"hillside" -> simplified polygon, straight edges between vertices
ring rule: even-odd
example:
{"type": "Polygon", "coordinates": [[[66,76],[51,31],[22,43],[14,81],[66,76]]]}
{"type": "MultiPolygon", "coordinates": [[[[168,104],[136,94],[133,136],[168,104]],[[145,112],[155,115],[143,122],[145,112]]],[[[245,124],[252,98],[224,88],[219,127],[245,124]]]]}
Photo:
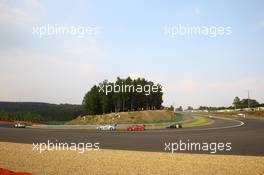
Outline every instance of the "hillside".
{"type": "Polygon", "coordinates": [[[32,102],[0,102],[0,119],[7,119],[20,120],[41,121],[68,121],[73,119],[83,114],[84,113],[83,109],[81,105],[63,104],[52,104],[48,103],[32,102]]]}
{"type": "Polygon", "coordinates": [[[148,110],[144,111],[140,111],[126,112],[113,113],[101,115],[90,115],[79,117],[71,121],[66,123],[67,124],[95,124],[107,124],[112,123],[112,124],[133,123],[148,123],[167,122],[176,121],[181,119],[182,117],[179,115],[176,116],[173,112],[166,110],[148,110]]]}

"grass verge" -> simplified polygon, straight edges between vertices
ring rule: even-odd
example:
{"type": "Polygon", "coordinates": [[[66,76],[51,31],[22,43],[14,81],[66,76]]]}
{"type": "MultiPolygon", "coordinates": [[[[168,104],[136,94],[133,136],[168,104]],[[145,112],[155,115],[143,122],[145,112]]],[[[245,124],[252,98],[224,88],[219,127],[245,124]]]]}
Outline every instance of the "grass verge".
{"type": "Polygon", "coordinates": [[[213,123],[214,121],[204,117],[198,117],[196,118],[190,123],[183,124],[183,127],[188,127],[186,128],[190,127],[194,127],[199,126],[209,125],[213,123]]]}
{"type": "Polygon", "coordinates": [[[44,175],[42,174],[55,175],[59,174],[62,175],[83,175],[87,174],[94,175],[108,175],[112,174],[119,175],[123,174],[130,175],[138,174],[147,175],[172,174],[195,175],[199,174],[208,175],[210,174],[219,175],[227,174],[232,175],[259,175],[264,174],[264,157],[246,156],[215,155],[195,154],[187,154],[177,153],[173,154],[169,153],[161,153],[130,151],[108,150],[91,151],[81,154],[76,151],[46,151],[41,154],[35,151],[32,151],[32,145],[26,144],[4,143],[0,141],[0,167],[9,169],[15,171],[21,171],[30,172],[36,175],[44,175]]]}

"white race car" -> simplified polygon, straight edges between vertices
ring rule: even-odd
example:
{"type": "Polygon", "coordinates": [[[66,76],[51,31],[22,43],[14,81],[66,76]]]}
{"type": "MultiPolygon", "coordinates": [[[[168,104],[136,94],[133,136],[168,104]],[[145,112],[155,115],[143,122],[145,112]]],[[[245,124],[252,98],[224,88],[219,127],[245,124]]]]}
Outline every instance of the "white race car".
{"type": "Polygon", "coordinates": [[[95,128],[98,130],[108,130],[113,131],[111,130],[116,130],[116,125],[101,125],[95,128]]]}
{"type": "Polygon", "coordinates": [[[26,128],[26,125],[22,123],[16,123],[16,125],[15,123],[13,127],[16,128],[26,128]]]}

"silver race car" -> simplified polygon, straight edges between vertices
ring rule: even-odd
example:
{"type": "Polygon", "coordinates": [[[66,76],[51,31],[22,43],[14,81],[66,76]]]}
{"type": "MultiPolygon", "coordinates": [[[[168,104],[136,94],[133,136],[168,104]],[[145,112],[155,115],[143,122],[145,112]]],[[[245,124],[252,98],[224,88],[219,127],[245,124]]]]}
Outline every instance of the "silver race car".
{"type": "Polygon", "coordinates": [[[12,126],[15,128],[26,128],[26,125],[22,123],[16,123],[12,126]]]}
{"type": "Polygon", "coordinates": [[[95,128],[98,130],[108,130],[113,131],[111,130],[116,130],[116,125],[101,125],[95,128]]]}

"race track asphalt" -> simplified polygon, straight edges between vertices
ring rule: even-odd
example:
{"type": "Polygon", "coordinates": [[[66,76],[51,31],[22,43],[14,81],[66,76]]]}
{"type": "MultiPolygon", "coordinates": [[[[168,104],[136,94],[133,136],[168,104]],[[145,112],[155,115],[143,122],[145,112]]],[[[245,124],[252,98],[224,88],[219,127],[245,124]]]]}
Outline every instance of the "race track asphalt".
{"type": "Polygon", "coordinates": [[[239,119],[239,121],[229,120],[218,118],[212,118],[215,122],[211,125],[197,127],[191,128],[175,129],[153,130],[149,130],[137,132],[115,131],[101,131],[79,130],[61,130],[21,128],[11,128],[9,124],[0,124],[0,142],[4,142],[25,143],[29,144],[46,142],[49,140],[50,142],[73,143],[100,143],[100,149],[107,149],[130,150],[143,151],[166,152],[171,152],[172,150],[168,149],[168,145],[172,148],[176,149],[176,146],[179,146],[180,142],[185,144],[192,143],[197,143],[201,145],[208,144],[212,145],[212,149],[206,151],[202,150],[178,150],[174,150],[174,152],[189,153],[199,153],[214,154],[210,153],[214,147],[214,143],[231,143],[231,150],[217,150],[215,154],[238,155],[260,156],[264,156],[264,119],[239,119]]]}

